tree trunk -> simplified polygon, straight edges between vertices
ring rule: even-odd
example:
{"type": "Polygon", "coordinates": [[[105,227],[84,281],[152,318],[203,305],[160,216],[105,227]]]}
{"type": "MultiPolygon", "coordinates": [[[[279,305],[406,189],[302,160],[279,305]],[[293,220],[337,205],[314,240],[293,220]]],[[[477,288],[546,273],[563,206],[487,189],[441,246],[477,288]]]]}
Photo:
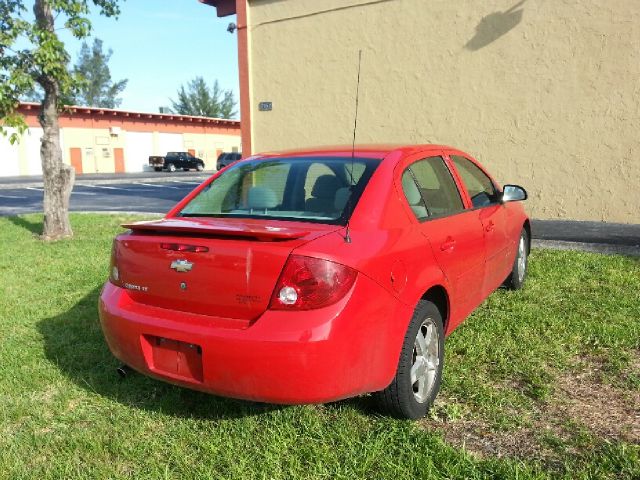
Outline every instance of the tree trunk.
{"type": "MultiPolygon", "coordinates": [[[[58,117],[58,104],[60,93],[60,87],[56,79],[48,77],[44,72],[38,80],[44,91],[44,95],[39,120],[43,130],[40,149],[43,175],[44,201],[43,200],[44,219],[43,232],[41,238],[45,240],[56,240],[73,235],[69,219],[69,200],[75,177],[75,172],[72,167],[63,163],[60,142],[60,131],[58,117]]],[[[39,27],[54,32],[54,21],[48,0],[35,0],[34,11],[39,27]]]]}

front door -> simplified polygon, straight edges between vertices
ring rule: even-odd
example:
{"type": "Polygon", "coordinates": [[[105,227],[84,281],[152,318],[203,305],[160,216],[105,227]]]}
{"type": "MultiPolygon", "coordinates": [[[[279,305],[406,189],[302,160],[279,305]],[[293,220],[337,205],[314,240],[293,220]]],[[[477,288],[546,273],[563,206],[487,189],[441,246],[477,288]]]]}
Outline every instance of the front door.
{"type": "Polygon", "coordinates": [[[475,163],[461,155],[451,155],[450,157],[468,194],[471,210],[482,225],[484,231],[486,255],[485,277],[483,283],[483,295],[487,296],[502,284],[511,269],[510,261],[508,257],[508,246],[506,228],[506,216],[505,207],[500,201],[499,192],[491,178],[475,163]]]}
{"type": "Polygon", "coordinates": [[[115,173],[124,173],[125,171],[124,153],[122,148],[114,148],[114,167],[115,173]]]}
{"type": "Polygon", "coordinates": [[[70,148],[70,162],[76,173],[77,174],[83,174],[82,156],[82,152],[80,148],[70,148]]]}

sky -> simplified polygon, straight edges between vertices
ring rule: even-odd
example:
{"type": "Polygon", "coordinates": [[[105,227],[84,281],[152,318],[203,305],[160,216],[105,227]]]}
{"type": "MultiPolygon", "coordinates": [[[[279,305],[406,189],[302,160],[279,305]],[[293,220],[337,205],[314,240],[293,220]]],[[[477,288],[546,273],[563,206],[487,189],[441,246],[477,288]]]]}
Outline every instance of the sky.
{"type": "MultiPolygon", "coordinates": [[[[231,89],[238,101],[237,34],[227,32],[228,23],[236,21],[235,15],[218,19],[215,8],[201,4],[198,0],[130,0],[121,2],[121,14],[118,19],[101,17],[97,12],[90,17],[93,25],[92,36],[103,40],[103,50],[114,50],[109,64],[112,80],[128,79],[127,87],[120,96],[122,102],[119,109],[143,112],[158,112],[160,106],[170,106],[170,98],[176,99],[176,93],[180,86],[197,76],[202,76],[211,85],[216,78],[223,89],[231,89]]],[[[80,50],[81,42],[70,35],[61,33],[74,65],[80,50]]]]}

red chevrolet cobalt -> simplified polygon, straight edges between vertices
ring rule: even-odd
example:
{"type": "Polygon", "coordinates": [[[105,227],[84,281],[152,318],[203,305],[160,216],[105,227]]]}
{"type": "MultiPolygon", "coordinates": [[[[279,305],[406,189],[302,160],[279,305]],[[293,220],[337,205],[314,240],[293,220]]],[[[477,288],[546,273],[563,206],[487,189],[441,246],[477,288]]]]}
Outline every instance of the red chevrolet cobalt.
{"type": "Polygon", "coordinates": [[[502,187],[468,154],[449,147],[425,146],[340,148],[258,155],[231,165],[200,185],[161,220],[123,225],[129,230],[114,239],[109,279],[100,298],[99,311],[105,337],[113,354],[127,366],[158,379],[223,396],[283,404],[328,402],[374,391],[388,412],[407,419],[423,417],[438,393],[443,369],[445,339],[482,301],[501,285],[518,290],[525,280],[530,242],[530,225],[520,201],[526,199],[526,191],[515,184],[502,187]]]}

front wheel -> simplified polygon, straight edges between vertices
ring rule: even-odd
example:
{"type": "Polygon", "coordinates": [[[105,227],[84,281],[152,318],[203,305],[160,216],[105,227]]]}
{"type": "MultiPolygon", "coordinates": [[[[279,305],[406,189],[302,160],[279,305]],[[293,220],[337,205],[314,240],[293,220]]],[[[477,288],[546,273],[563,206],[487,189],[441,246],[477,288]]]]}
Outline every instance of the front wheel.
{"type": "Polygon", "coordinates": [[[202,172],[204,169],[204,164],[199,163],[198,165],[197,163],[196,169],[198,172],[202,172]]]}
{"type": "Polygon", "coordinates": [[[377,394],[379,402],[384,409],[395,416],[408,419],[417,419],[425,416],[435,399],[439,391],[444,363],[444,333],[442,317],[439,310],[431,301],[421,301],[418,305],[411,320],[405,336],[396,373],[390,385],[384,390],[377,394]]]}
{"type": "Polygon", "coordinates": [[[518,290],[522,288],[524,284],[527,275],[529,247],[528,240],[528,234],[526,229],[523,229],[518,242],[518,247],[512,270],[504,283],[505,287],[512,290],[518,290]]]}

